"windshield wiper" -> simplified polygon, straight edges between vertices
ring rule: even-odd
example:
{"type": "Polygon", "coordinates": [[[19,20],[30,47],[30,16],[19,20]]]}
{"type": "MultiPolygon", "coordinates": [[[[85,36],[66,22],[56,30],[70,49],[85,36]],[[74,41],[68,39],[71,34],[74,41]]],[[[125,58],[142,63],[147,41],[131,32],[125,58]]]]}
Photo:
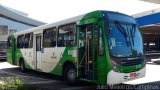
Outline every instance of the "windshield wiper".
{"type": "Polygon", "coordinates": [[[133,24],[131,29],[130,32],[132,37],[131,38],[133,45],[134,47],[134,43],[135,31],[135,25],[133,24]]]}

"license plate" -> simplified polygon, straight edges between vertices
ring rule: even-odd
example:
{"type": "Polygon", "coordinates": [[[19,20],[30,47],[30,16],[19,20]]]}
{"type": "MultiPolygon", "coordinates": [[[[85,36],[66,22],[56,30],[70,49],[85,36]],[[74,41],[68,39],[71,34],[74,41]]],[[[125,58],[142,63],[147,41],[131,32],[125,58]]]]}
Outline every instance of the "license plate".
{"type": "Polygon", "coordinates": [[[135,78],[137,75],[137,73],[135,72],[131,73],[130,72],[130,77],[135,78]]]}

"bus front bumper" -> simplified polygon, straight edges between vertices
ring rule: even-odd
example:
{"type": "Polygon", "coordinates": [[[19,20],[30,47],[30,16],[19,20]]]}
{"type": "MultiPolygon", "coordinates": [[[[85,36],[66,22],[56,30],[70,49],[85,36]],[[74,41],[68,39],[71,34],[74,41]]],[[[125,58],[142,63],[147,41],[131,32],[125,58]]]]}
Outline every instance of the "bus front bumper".
{"type": "Polygon", "coordinates": [[[129,73],[124,73],[116,72],[112,70],[108,73],[107,80],[107,84],[110,85],[120,84],[120,83],[132,80],[144,77],[146,72],[146,67],[142,68],[141,70],[129,73]]]}
{"type": "Polygon", "coordinates": [[[6,59],[6,56],[0,56],[0,61],[2,59],[6,59]]]}

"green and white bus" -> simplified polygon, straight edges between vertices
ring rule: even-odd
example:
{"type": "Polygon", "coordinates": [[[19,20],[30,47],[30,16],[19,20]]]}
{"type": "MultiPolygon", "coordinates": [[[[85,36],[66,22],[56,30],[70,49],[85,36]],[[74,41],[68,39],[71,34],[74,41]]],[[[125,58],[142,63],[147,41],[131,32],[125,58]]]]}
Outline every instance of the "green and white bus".
{"type": "Polygon", "coordinates": [[[7,46],[7,61],[11,64],[19,66],[22,71],[26,69],[31,69],[60,76],[64,76],[66,80],[70,83],[75,83],[78,79],[104,85],[106,84],[110,85],[117,84],[127,81],[139,78],[144,77],[146,70],[143,49],[143,45],[142,36],[137,24],[134,18],[130,16],[121,13],[109,11],[102,11],[98,10],[82,15],[68,19],[58,22],[44,25],[34,28],[14,33],[14,34],[8,37],[7,46]]]}

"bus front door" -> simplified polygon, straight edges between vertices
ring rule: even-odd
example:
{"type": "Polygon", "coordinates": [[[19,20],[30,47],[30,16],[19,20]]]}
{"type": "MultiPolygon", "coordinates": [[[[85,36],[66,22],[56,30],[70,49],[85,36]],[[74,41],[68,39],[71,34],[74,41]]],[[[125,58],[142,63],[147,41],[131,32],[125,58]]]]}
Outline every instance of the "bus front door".
{"type": "Polygon", "coordinates": [[[36,67],[34,67],[38,70],[42,69],[41,68],[41,35],[36,35],[36,64],[35,62],[36,66],[35,64],[36,67]]]}
{"type": "Polygon", "coordinates": [[[82,78],[84,78],[90,80],[96,80],[97,78],[96,74],[96,70],[97,64],[96,66],[97,52],[97,48],[96,44],[98,39],[95,38],[97,38],[96,34],[97,34],[95,30],[94,29],[94,25],[86,25],[81,28],[80,29],[79,34],[80,32],[79,37],[79,64],[80,68],[79,70],[81,74],[82,78]]]}

